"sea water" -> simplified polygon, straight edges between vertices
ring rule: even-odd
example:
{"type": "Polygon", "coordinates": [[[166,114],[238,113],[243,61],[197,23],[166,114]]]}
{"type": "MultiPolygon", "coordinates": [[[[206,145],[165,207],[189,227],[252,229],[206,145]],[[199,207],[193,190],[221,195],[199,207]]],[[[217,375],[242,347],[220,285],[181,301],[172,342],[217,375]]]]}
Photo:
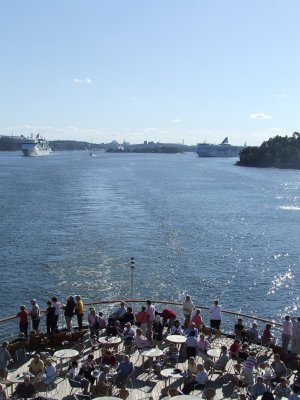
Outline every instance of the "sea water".
{"type": "Polygon", "coordinates": [[[234,158],[198,158],[195,153],[171,155],[163,154],[115,154],[101,153],[91,158],[87,152],[55,152],[47,157],[25,157],[17,153],[0,153],[0,210],[1,304],[0,317],[15,314],[21,304],[30,305],[31,298],[36,298],[42,308],[53,294],[64,301],[68,295],[81,294],[85,301],[131,298],[131,279],[130,258],[134,256],[136,262],[133,277],[134,297],[181,301],[189,293],[194,301],[209,307],[217,297],[224,308],[278,320],[285,314],[300,315],[300,171],[236,167],[234,158]]]}

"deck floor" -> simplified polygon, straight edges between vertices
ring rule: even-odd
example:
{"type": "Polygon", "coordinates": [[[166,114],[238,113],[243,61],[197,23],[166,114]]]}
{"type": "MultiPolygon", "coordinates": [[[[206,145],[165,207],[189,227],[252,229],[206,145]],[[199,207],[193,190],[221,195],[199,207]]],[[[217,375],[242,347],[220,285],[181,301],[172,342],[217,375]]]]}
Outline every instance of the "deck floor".
{"type": "MultiPolygon", "coordinates": [[[[149,361],[145,360],[143,364],[143,358],[137,350],[131,356],[131,361],[134,363],[135,369],[133,380],[133,388],[127,387],[130,393],[127,400],[138,400],[149,399],[158,400],[168,398],[168,388],[182,388],[183,384],[184,378],[176,379],[166,382],[161,375],[149,370],[149,361]]],[[[223,378],[219,374],[209,375],[209,380],[206,385],[207,388],[214,388],[216,392],[215,400],[238,397],[234,391],[234,387],[230,379],[233,361],[231,359],[227,365],[226,372],[223,378]]],[[[66,376],[59,373],[60,364],[56,360],[57,364],[58,373],[56,381],[57,385],[55,389],[47,393],[40,392],[39,395],[59,400],[70,398],[71,387],[66,376]]],[[[101,348],[93,349],[90,344],[89,337],[84,337],[85,347],[81,360],[86,358],[88,354],[93,353],[96,360],[101,354],[101,348]]],[[[212,340],[212,346],[218,348],[223,344],[230,346],[232,340],[224,337],[212,340]]],[[[28,371],[28,365],[32,359],[27,359],[22,365],[18,365],[17,370],[12,374],[19,374],[28,371]]],[[[271,351],[263,350],[258,358],[259,364],[273,356],[271,351]]],[[[187,368],[187,363],[186,359],[181,357],[176,367],[184,372],[187,368]]],[[[168,347],[168,343],[164,340],[159,346],[162,350],[168,347]]],[[[117,397],[120,389],[114,386],[112,395],[117,397]]],[[[194,396],[201,397],[202,392],[196,389],[193,393],[194,396]]],[[[122,343],[119,347],[119,354],[124,354],[124,347],[122,343]]],[[[12,387],[7,387],[7,394],[11,394],[16,385],[12,387]]],[[[197,356],[197,362],[203,362],[202,358],[197,356]]],[[[67,369],[67,364],[63,365],[65,372],[67,369]]]]}

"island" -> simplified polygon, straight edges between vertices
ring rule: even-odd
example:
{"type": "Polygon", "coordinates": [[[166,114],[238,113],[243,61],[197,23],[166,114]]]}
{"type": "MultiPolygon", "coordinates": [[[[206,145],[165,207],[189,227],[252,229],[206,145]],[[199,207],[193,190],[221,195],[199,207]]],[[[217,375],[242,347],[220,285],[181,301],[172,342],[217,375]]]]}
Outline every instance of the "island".
{"type": "Polygon", "coordinates": [[[268,168],[293,169],[300,169],[300,135],[298,132],[294,132],[291,137],[285,136],[277,136],[262,143],[261,147],[253,146],[244,147],[240,154],[240,160],[235,164],[242,166],[268,168]]]}

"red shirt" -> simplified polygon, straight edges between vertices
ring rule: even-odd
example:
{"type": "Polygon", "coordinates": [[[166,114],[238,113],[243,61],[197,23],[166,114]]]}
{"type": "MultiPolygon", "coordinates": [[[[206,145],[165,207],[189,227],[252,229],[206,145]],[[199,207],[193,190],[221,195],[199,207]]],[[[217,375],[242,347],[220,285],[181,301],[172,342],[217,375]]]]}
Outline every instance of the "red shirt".
{"type": "Polygon", "coordinates": [[[20,312],[16,316],[20,318],[19,324],[22,325],[26,325],[28,322],[28,316],[29,312],[26,310],[24,310],[20,312]]]}
{"type": "Polygon", "coordinates": [[[140,311],[136,316],[137,323],[138,322],[142,324],[146,324],[147,322],[147,315],[146,311],[140,311]]]}
{"type": "Polygon", "coordinates": [[[176,312],[170,309],[164,309],[161,314],[162,317],[164,321],[168,320],[170,318],[176,318],[176,312]]]}

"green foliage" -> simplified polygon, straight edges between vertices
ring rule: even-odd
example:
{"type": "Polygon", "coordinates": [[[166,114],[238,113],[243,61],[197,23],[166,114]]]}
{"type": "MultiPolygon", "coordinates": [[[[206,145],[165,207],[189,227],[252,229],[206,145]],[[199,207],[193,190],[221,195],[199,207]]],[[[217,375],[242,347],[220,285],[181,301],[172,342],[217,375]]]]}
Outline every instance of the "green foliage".
{"type": "Polygon", "coordinates": [[[300,169],[300,134],[295,131],[291,137],[286,136],[284,137],[278,136],[271,138],[267,141],[262,143],[261,147],[247,147],[243,149],[240,155],[240,160],[237,164],[242,166],[263,167],[268,167],[292,169],[300,169]]]}

